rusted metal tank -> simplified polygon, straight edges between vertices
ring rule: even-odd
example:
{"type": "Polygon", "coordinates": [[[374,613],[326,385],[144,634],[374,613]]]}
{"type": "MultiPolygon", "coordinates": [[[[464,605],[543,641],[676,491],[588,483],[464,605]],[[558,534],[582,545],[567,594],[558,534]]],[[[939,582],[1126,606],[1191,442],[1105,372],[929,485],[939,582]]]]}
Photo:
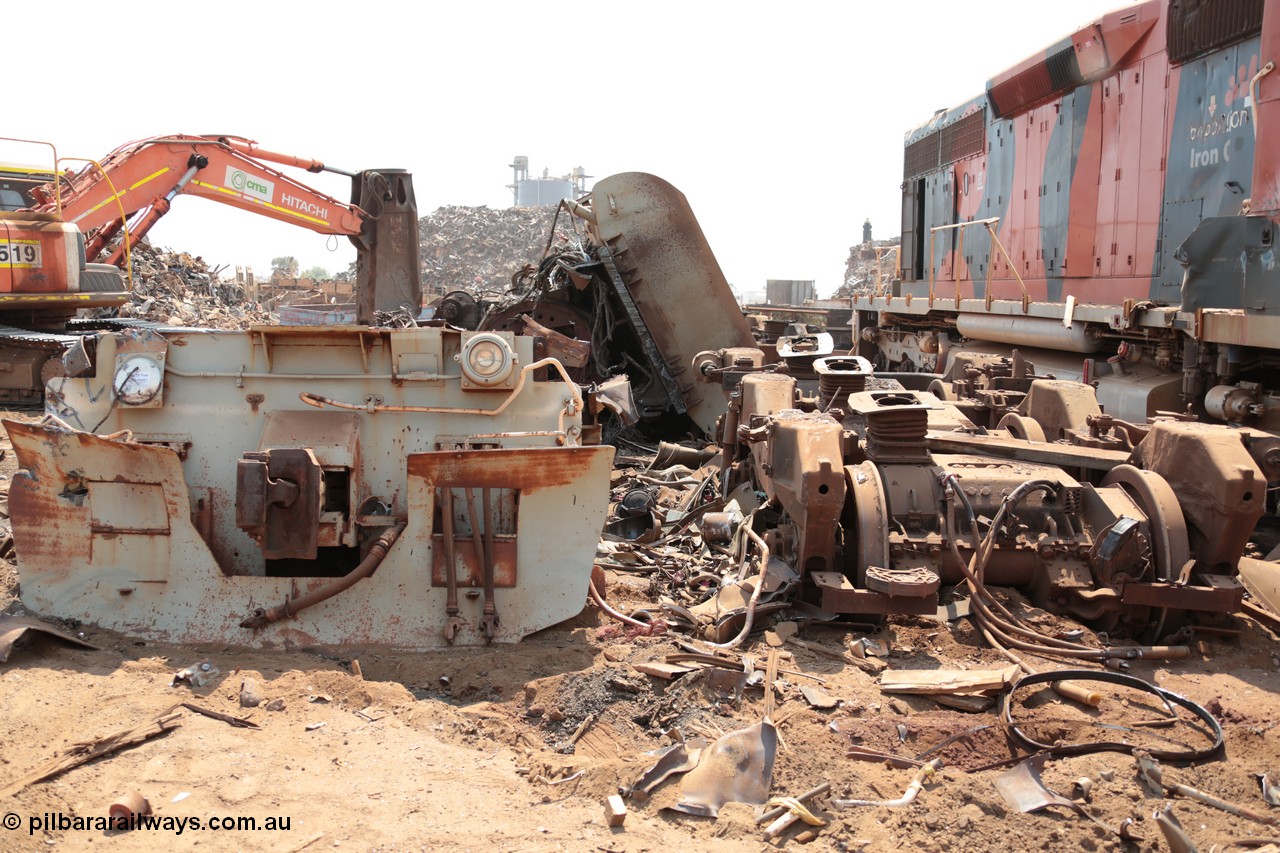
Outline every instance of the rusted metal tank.
{"type": "Polygon", "coordinates": [[[440,328],[387,329],[363,327],[261,327],[242,332],[128,329],[98,335],[90,368],[49,383],[46,424],[5,421],[20,463],[9,498],[24,603],[41,615],[78,620],[158,641],[282,647],[360,643],[424,649],[454,643],[511,642],[580,612],[606,508],[613,448],[582,444],[584,399],[555,359],[535,360],[532,338],[440,328]]]}

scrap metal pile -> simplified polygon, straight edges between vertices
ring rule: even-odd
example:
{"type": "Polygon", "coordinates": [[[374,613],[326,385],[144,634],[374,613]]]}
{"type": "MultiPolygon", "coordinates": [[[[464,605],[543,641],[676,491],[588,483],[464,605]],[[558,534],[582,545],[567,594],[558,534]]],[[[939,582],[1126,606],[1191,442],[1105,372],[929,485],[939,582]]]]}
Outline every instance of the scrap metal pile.
{"type": "Polygon", "coordinates": [[[443,206],[418,220],[423,292],[432,298],[454,290],[465,290],[474,295],[503,292],[510,286],[512,269],[523,263],[536,263],[546,246],[546,238],[557,208],[549,207],[493,209],[487,207],[443,206]]]}
{"type": "Polygon", "coordinates": [[[240,285],[221,279],[217,269],[210,269],[202,258],[185,253],[156,248],[145,242],[134,246],[131,253],[132,286],[129,303],[116,309],[100,310],[99,315],[146,320],[172,326],[236,329],[255,324],[270,324],[276,322],[275,315],[258,309],[248,302],[240,285]]]}
{"type": "MultiPolygon", "coordinates": [[[[728,402],[712,443],[704,448],[626,443],[613,480],[611,511],[596,561],[612,581],[608,596],[598,575],[590,596],[618,626],[600,629],[596,639],[617,644],[657,635],[676,649],[654,658],[655,647],[609,651],[636,671],[669,682],[651,697],[628,695],[633,720],[711,737],[682,739],[662,752],[625,792],[643,802],[660,787],[671,788],[661,807],[713,816],[727,802],[765,803],[772,786],[778,721],[808,707],[832,714],[833,738],[846,737],[848,757],[916,770],[900,799],[832,798],[828,782],[791,796],[832,809],[908,806],[944,764],[968,772],[1008,768],[994,783],[1008,807],[1025,812],[1062,805],[1126,843],[1140,837],[1131,817],[1108,823],[1086,807],[1095,779],[1081,777],[1070,798],[1048,788],[1039,776],[1046,762],[1102,752],[1126,752],[1157,796],[1179,795],[1273,827],[1280,819],[1168,779],[1159,762],[1209,762],[1223,759],[1223,729],[1213,710],[1125,671],[1139,662],[1186,660],[1206,639],[1238,636],[1243,593],[1236,566],[1247,561],[1254,578],[1275,581],[1245,550],[1259,546],[1255,526],[1266,510],[1266,484],[1280,479],[1280,439],[1265,432],[1202,424],[1170,415],[1138,426],[1102,414],[1089,386],[1037,377],[1031,364],[965,352],[967,382],[927,391],[903,387],[912,377],[876,377],[866,361],[851,355],[818,359],[812,384],[736,351],[694,364],[703,379],[722,386],[728,402]],[[975,667],[939,668],[932,654],[919,669],[916,643],[986,645],[991,651],[975,667]],[[850,675],[877,683],[892,709],[886,716],[842,715],[850,675]],[[966,712],[994,711],[999,722],[959,727],[915,717],[907,697],[966,712]],[[724,715],[747,724],[760,708],[741,699],[763,689],[764,716],[724,735],[724,715]],[[840,676],[787,661],[786,653],[838,664],[840,676]],[[716,755],[731,748],[741,759],[733,775],[716,755]],[[772,709],[789,699],[801,702],[779,716],[772,709]]],[[[1174,848],[1185,833],[1166,807],[1155,822],[1174,848]]],[[[764,835],[770,840],[812,810],[789,807],[769,818],[791,817],[764,835]]],[[[581,715],[563,721],[565,732],[584,725],[581,715]]],[[[833,777],[809,767],[807,783],[833,777]]]]}
{"type": "MultiPolygon", "coordinates": [[[[167,641],[269,646],[389,644],[416,650],[517,640],[578,613],[585,596],[617,623],[594,632],[607,658],[653,680],[613,668],[526,689],[526,711],[559,755],[592,743],[601,720],[676,740],[624,786],[633,800],[667,791],[674,810],[714,816],[728,803],[764,804],[773,790],[780,726],[799,708],[838,709],[853,679],[876,678],[894,715],[830,715],[831,735],[850,756],[909,769],[901,798],[835,797],[829,808],[905,807],[931,785],[943,764],[973,771],[1016,764],[998,787],[1012,809],[1081,806],[1042,785],[1038,761],[1109,750],[1131,753],[1147,784],[1185,797],[1201,791],[1163,776],[1159,761],[1205,762],[1222,757],[1223,728],[1212,711],[1126,670],[1190,657],[1200,638],[1238,635],[1246,582],[1259,597],[1279,587],[1260,520],[1274,518],[1280,437],[1257,429],[1200,423],[1176,413],[1133,424],[1104,413],[1091,385],[1043,376],[1022,357],[952,350],[947,375],[875,374],[867,359],[836,352],[806,329],[758,347],[683,195],[653,175],[626,173],[598,181],[592,196],[551,213],[552,249],[493,296],[452,290],[428,328],[275,328],[242,333],[125,329],[98,336],[91,353],[50,384],[46,424],[6,422],[22,469],[13,479],[11,510],[25,597],[36,611],[167,641]],[[902,696],[928,697],[953,710],[987,711],[998,698],[997,718],[965,731],[907,721],[902,696]],[[917,648],[966,647],[966,668],[943,668],[917,648]],[[815,674],[796,652],[838,665],[838,673],[815,674]]],[[[791,795],[765,834],[773,838],[831,792],[825,766],[813,763],[787,777],[791,795]]],[[[1121,820],[1102,827],[1122,841],[1132,832],[1121,820]]],[[[626,803],[610,799],[610,822],[625,819],[626,803]]]]}
{"type": "Polygon", "coordinates": [[[847,299],[855,294],[868,293],[875,293],[885,284],[895,278],[898,265],[897,255],[898,251],[897,240],[875,240],[851,246],[846,261],[846,266],[842,286],[833,294],[832,299],[847,299]]]}

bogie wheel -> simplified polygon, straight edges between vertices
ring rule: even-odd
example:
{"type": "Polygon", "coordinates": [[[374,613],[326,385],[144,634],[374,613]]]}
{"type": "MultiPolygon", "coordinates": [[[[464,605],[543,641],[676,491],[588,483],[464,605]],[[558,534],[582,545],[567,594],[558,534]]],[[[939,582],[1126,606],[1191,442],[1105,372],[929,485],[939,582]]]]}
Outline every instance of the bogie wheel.
{"type": "Polygon", "coordinates": [[[1046,442],[1046,435],[1041,425],[1033,419],[1014,412],[1010,412],[1002,417],[996,428],[1006,430],[1015,438],[1023,441],[1046,442]]]}
{"type": "Polygon", "coordinates": [[[889,511],[880,475],[874,464],[868,461],[844,468],[848,488],[844,512],[844,527],[854,532],[854,542],[846,541],[846,573],[856,579],[857,585],[864,586],[867,566],[875,566],[885,569],[889,568],[889,511]]]}
{"type": "MultiPolygon", "coordinates": [[[[1186,520],[1174,490],[1164,478],[1155,472],[1143,470],[1131,465],[1119,465],[1111,470],[1100,483],[1101,487],[1118,485],[1126,491],[1148,518],[1156,580],[1167,582],[1177,580],[1183,568],[1191,558],[1186,520]]],[[[1185,619],[1185,612],[1162,609],[1152,613],[1153,640],[1158,643],[1166,632],[1178,628],[1185,619]]]]}
{"type": "Polygon", "coordinates": [[[927,391],[939,399],[945,401],[954,401],[958,399],[957,395],[950,384],[938,379],[934,379],[928,384],[927,391]]]}

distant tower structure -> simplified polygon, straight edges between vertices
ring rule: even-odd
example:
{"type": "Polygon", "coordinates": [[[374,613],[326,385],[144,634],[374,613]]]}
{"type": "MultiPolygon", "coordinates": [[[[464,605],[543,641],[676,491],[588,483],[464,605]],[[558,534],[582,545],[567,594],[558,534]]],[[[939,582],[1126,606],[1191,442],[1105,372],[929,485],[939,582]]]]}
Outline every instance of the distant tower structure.
{"type": "Polygon", "coordinates": [[[864,245],[869,245],[872,241],[872,225],[869,218],[864,221],[863,230],[863,236],[862,241],[864,245]]]}
{"type": "Polygon", "coordinates": [[[587,192],[587,182],[592,176],[586,174],[584,168],[580,166],[573,169],[569,175],[551,176],[546,168],[541,177],[529,178],[529,160],[527,156],[517,155],[509,167],[513,169],[513,183],[507,186],[513,191],[513,207],[526,207],[555,206],[563,199],[574,199],[587,192]]]}
{"type": "Polygon", "coordinates": [[[513,190],[513,205],[518,204],[520,184],[528,180],[528,156],[516,155],[509,167],[513,169],[513,183],[507,187],[513,190]]]}

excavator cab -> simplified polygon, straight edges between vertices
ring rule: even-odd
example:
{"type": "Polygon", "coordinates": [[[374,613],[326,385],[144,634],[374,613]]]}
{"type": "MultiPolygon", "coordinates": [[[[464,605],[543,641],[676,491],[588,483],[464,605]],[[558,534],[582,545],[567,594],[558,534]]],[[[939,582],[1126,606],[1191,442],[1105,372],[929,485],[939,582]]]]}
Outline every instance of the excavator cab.
{"type": "Polygon", "coordinates": [[[0,163],[0,325],[25,329],[0,336],[0,400],[9,403],[39,403],[46,365],[57,366],[57,357],[77,336],[64,332],[65,321],[81,309],[119,306],[129,299],[123,273],[115,266],[87,262],[85,237],[75,223],[66,222],[54,211],[35,212],[38,201],[32,191],[56,178],[51,168],[0,163]]]}
{"type": "Polygon", "coordinates": [[[0,211],[15,211],[31,207],[36,203],[30,191],[35,187],[54,180],[54,175],[49,171],[40,167],[4,163],[0,163],[0,211]]]}

